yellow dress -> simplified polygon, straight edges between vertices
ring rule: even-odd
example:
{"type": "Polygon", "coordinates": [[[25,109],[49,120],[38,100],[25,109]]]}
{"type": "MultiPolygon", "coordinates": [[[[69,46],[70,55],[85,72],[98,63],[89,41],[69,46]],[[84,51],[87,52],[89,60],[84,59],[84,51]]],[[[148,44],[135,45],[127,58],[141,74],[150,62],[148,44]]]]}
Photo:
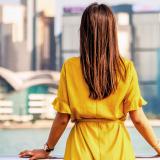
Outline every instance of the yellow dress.
{"type": "Polygon", "coordinates": [[[115,93],[106,98],[102,100],[94,100],[89,97],[89,90],[87,84],[84,79],[82,73],[80,63],[80,57],[72,57],[65,61],[62,67],[61,71],[59,84],[57,97],[54,100],[52,104],[57,112],[66,113],[71,114],[71,121],[79,120],[75,124],[71,131],[67,140],[64,158],[64,160],[134,160],[135,157],[129,134],[127,130],[124,125],[124,121],[126,118],[128,112],[130,111],[139,109],[141,106],[146,104],[145,100],[141,96],[138,81],[137,74],[132,61],[124,59],[125,64],[127,69],[127,77],[125,82],[121,81],[119,82],[118,87],[115,93]],[[100,119],[96,121],[83,121],[83,119],[96,119],[100,119]],[[101,119],[106,119],[106,121],[98,121],[101,119]]]}

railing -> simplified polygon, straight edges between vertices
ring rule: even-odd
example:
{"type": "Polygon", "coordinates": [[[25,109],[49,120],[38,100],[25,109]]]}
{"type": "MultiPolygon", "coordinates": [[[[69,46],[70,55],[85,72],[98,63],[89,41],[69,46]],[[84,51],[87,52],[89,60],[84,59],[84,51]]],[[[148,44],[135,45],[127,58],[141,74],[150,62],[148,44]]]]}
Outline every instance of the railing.
{"type": "Polygon", "coordinates": [[[149,157],[145,156],[139,156],[135,159],[138,160],[160,160],[160,157],[154,156],[147,156],[149,157]]]}
{"type": "MultiPolygon", "coordinates": [[[[17,156],[2,156],[1,155],[0,160],[19,160],[17,159],[24,160],[28,160],[30,158],[20,158],[17,156]]],[[[43,159],[46,160],[52,160],[50,159],[55,160],[64,160],[62,158],[55,157],[48,159],[43,159]]]]}
{"type": "MultiPolygon", "coordinates": [[[[24,160],[28,160],[28,158],[20,158],[17,156],[2,156],[1,155],[0,160],[18,160],[16,159],[24,160]]],[[[160,160],[160,157],[151,156],[149,157],[146,156],[144,157],[141,156],[140,158],[140,156],[135,159],[137,160],[160,160]]],[[[45,160],[52,160],[50,159],[55,160],[63,160],[63,158],[54,157],[47,159],[43,159],[45,160]]]]}

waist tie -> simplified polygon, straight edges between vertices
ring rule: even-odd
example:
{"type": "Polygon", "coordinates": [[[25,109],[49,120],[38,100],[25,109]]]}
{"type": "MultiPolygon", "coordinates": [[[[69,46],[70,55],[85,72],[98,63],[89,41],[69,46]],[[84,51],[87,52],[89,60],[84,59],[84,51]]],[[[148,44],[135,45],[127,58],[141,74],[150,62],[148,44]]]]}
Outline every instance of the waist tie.
{"type": "Polygon", "coordinates": [[[113,123],[117,122],[121,123],[125,123],[124,122],[126,119],[126,117],[123,117],[123,118],[113,120],[113,119],[98,118],[87,118],[77,119],[73,120],[74,123],[83,122],[100,122],[113,123]]]}

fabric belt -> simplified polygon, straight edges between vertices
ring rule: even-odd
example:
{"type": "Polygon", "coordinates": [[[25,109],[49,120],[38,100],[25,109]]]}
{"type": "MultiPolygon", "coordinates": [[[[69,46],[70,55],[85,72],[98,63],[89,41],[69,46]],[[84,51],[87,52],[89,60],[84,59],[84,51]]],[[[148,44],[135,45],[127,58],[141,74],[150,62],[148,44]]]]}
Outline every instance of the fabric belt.
{"type": "Polygon", "coordinates": [[[102,122],[111,123],[118,122],[123,123],[126,119],[126,117],[123,117],[123,118],[112,120],[112,119],[98,118],[88,118],[76,119],[72,121],[76,123],[81,122],[102,122]]]}

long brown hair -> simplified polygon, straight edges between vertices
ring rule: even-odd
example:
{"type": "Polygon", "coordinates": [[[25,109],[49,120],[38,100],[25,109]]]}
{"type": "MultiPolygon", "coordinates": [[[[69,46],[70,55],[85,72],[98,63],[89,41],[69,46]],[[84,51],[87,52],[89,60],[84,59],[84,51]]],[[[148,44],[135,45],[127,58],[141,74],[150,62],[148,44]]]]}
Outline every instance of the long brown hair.
{"type": "Polygon", "coordinates": [[[93,3],[84,10],[81,21],[80,30],[80,59],[82,70],[83,75],[85,80],[89,87],[90,94],[89,97],[93,99],[102,99],[108,96],[117,89],[118,81],[118,77],[125,81],[126,73],[126,69],[123,61],[119,53],[118,43],[117,38],[117,34],[116,21],[114,16],[110,8],[104,4],[97,5],[97,3],[93,3]]]}

